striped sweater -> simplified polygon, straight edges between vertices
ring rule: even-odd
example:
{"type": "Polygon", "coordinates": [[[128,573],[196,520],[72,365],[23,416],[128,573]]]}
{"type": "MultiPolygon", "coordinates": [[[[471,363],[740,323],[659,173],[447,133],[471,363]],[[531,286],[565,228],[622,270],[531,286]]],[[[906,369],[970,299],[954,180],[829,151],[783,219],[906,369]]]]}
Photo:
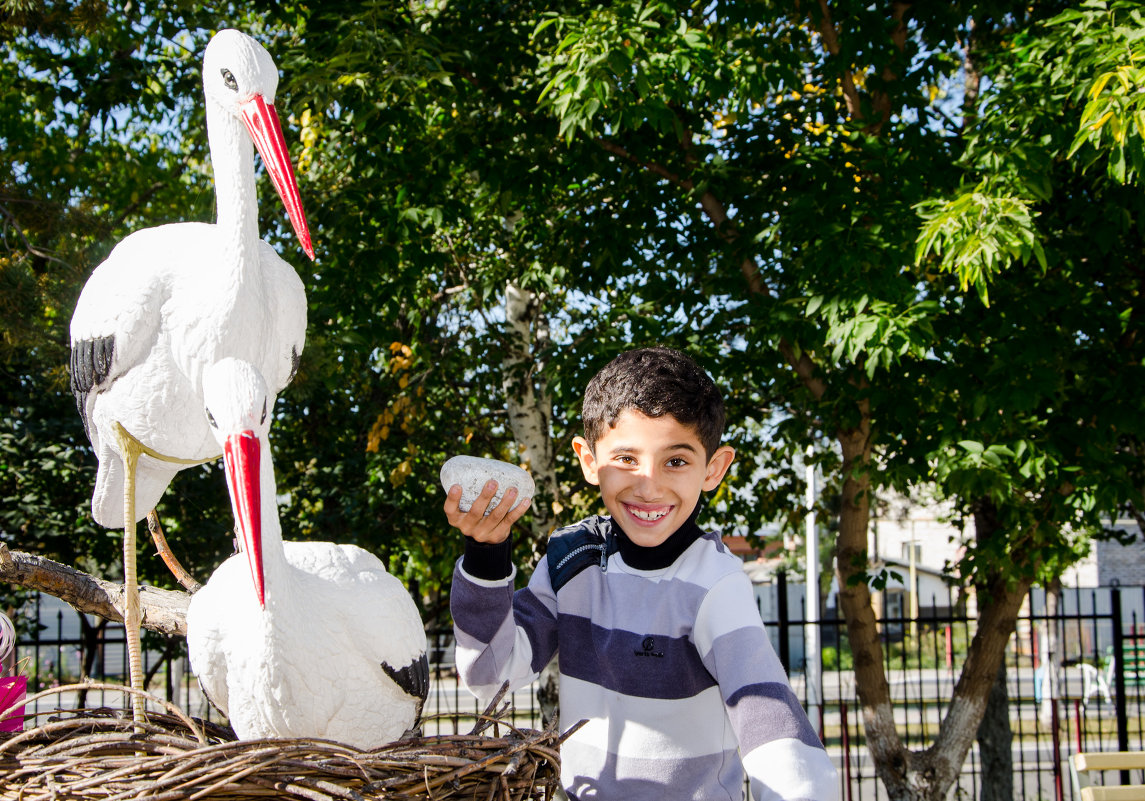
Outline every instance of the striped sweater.
{"type": "MultiPolygon", "coordinates": [[[[834,768],[794,694],[764,631],[750,584],[739,560],[728,552],[717,535],[703,534],[666,568],[640,571],[627,565],[620,552],[608,554],[606,563],[581,570],[554,593],[547,564],[542,559],[526,588],[513,593],[513,575],[494,580],[477,578],[457,562],[451,600],[457,645],[457,665],[464,684],[479,697],[489,697],[507,680],[514,688],[531,682],[559,651],[561,728],[588,721],[562,745],[562,783],[571,799],[741,800],[746,769],[755,801],[836,801],[839,782],[834,768]]],[[[577,525],[611,526],[609,518],[594,518],[577,525]]]]}

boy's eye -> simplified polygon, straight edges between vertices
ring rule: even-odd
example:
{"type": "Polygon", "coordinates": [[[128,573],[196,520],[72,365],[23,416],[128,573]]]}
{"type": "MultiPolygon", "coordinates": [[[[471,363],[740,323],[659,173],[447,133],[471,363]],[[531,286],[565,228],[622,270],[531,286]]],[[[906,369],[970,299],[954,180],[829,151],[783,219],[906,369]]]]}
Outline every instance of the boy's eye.
{"type": "Polygon", "coordinates": [[[682,457],[674,457],[668,461],[668,466],[678,468],[687,466],[688,463],[687,460],[682,457]]]}

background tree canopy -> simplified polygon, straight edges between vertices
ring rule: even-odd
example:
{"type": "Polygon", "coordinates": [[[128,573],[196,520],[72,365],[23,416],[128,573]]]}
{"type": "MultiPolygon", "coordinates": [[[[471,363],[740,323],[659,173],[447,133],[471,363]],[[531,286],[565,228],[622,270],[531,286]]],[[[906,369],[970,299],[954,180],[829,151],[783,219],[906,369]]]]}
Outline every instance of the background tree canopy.
{"type": "MultiPolygon", "coordinates": [[[[1140,13],[1132,3],[921,3],[621,2],[191,3],[145,1],[116,12],[94,1],[0,3],[0,139],[10,167],[0,179],[0,357],[6,413],[0,423],[0,534],[8,544],[116,577],[118,537],[93,525],[87,506],[95,466],[66,386],[67,322],[84,279],[120,238],[138,227],[213,216],[198,72],[203,45],[219,27],[242,27],[265,43],[283,72],[278,100],[319,254],[311,265],[296,250],[269,184],[262,182],[262,230],[305,279],[311,325],[299,375],[279,400],[274,440],[286,536],[356,542],[383,555],[421,600],[428,623],[445,621],[449,574],[461,547],[442,516],[437,471],[450,454],[469,453],[529,463],[542,492],[517,542],[521,564],[540,554],[548,529],[598,509],[570,455],[585,380],[620,349],[658,342],[688,350],[715,375],[727,395],[737,467],[708,510],[707,524],[754,533],[768,520],[798,526],[803,514],[799,461],[811,442],[829,481],[838,575],[871,749],[892,798],[941,798],[965,756],[1024,591],[1075,561],[1110,519],[1140,506],[1143,372],[1141,234],[1140,13]],[[983,621],[941,734],[930,749],[907,756],[894,731],[868,585],[867,520],[876,492],[933,486],[976,526],[958,575],[978,587],[983,621]]],[[[217,466],[181,473],[158,509],[177,555],[202,578],[230,551],[229,510],[217,466]]],[[[171,583],[158,559],[141,556],[141,574],[154,583],[171,583]]]]}

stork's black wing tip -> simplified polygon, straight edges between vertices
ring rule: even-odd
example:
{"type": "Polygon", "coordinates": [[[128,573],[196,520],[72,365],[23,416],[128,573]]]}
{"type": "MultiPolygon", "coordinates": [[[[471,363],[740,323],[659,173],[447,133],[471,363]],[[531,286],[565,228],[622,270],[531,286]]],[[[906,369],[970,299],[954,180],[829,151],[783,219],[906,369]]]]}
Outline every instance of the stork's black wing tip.
{"type": "Polygon", "coordinates": [[[91,392],[108,378],[111,372],[115,349],[115,341],[113,336],[108,336],[75,341],[72,345],[69,358],[70,388],[75,398],[78,409],[90,438],[90,422],[87,418],[86,399],[91,392]]]}
{"type": "Polygon", "coordinates": [[[420,656],[404,667],[396,669],[384,662],[380,663],[381,667],[388,677],[396,683],[404,692],[424,702],[428,696],[429,684],[429,668],[427,655],[423,652],[420,656]]]}

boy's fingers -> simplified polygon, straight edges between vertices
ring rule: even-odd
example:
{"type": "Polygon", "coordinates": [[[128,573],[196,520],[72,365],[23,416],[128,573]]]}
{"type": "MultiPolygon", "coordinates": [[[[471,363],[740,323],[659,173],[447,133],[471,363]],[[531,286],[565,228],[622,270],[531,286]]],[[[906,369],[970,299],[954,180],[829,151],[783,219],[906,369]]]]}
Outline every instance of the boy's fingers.
{"type": "MultiPolygon", "coordinates": [[[[487,511],[477,516],[477,527],[484,531],[494,530],[502,525],[514,502],[516,494],[515,489],[510,489],[495,507],[487,507],[487,511]]],[[[474,515],[476,508],[476,503],[469,514],[474,515]]]]}
{"type": "Polygon", "coordinates": [[[462,490],[459,485],[453,485],[448,490],[444,507],[449,524],[458,529],[466,536],[481,542],[500,542],[506,538],[512,525],[524,515],[530,506],[530,499],[516,505],[519,494],[518,488],[510,487],[495,506],[490,506],[499,488],[496,480],[488,480],[467,511],[463,512],[460,508],[462,490]]]}
{"type": "Polygon", "coordinates": [[[463,515],[460,511],[459,506],[462,493],[462,488],[458,485],[454,485],[448,491],[443,507],[448,521],[452,526],[457,527],[458,522],[463,515]]]}
{"type": "Polygon", "coordinates": [[[505,519],[507,523],[511,525],[521,518],[528,510],[531,506],[532,499],[528,498],[521,502],[517,507],[510,510],[505,519]]]}
{"type": "Polygon", "coordinates": [[[497,491],[498,486],[495,480],[490,479],[484,486],[479,494],[474,501],[468,513],[468,514],[483,517],[489,508],[489,505],[497,491]]]}

